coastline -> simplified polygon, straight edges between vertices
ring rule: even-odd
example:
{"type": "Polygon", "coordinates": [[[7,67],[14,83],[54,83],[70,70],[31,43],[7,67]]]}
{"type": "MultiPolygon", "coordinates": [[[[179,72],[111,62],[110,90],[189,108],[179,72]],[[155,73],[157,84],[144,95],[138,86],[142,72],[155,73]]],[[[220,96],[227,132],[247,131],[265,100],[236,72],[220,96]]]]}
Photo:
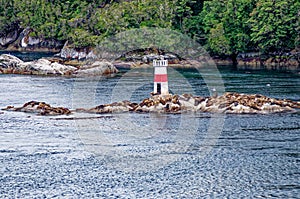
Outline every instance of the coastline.
{"type": "MultiPolygon", "coordinates": [[[[274,57],[270,57],[263,61],[260,57],[242,58],[237,58],[237,63],[238,64],[234,65],[233,61],[229,58],[222,59],[214,57],[211,58],[217,66],[234,66],[241,70],[272,70],[286,72],[293,72],[300,73],[300,65],[298,61],[294,58],[290,59],[281,59],[274,57]]],[[[24,61],[32,61],[40,58],[44,58],[49,60],[54,61],[68,65],[75,66],[83,65],[91,61],[88,59],[79,59],[73,58],[67,59],[63,57],[59,57],[61,51],[43,50],[39,49],[31,50],[25,49],[21,50],[17,50],[1,49],[0,54],[11,54],[19,58],[24,61]]],[[[125,60],[119,59],[110,62],[116,67],[119,68],[124,68],[128,69],[133,68],[152,67],[152,63],[144,63],[141,56],[139,59],[130,61],[130,59],[125,60]]],[[[169,62],[169,66],[173,68],[194,68],[199,62],[192,60],[184,60],[180,58],[175,58],[169,62]]],[[[200,65],[196,67],[206,67],[200,64],[200,65]]],[[[153,54],[150,55],[153,59],[153,54]]]]}

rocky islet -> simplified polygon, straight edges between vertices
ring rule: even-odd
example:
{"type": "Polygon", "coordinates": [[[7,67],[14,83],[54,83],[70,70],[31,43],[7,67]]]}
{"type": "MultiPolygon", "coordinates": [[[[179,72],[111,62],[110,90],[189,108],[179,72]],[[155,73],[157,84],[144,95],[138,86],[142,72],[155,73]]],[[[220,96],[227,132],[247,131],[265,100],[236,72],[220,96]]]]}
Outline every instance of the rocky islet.
{"type": "Polygon", "coordinates": [[[226,93],[220,96],[206,97],[194,96],[190,94],[176,95],[155,95],[145,99],[139,103],[132,103],[128,101],[117,102],[110,104],[101,105],[90,109],[78,109],[81,111],[92,113],[105,113],[128,112],[139,112],[146,113],[150,112],[169,113],[196,112],[224,113],[227,114],[262,114],[284,112],[292,111],[300,108],[300,102],[297,102],[289,100],[280,100],[257,94],[226,93]]]}
{"type": "Polygon", "coordinates": [[[226,114],[263,114],[287,112],[295,111],[300,108],[300,102],[285,99],[281,100],[257,94],[224,93],[223,95],[210,97],[204,97],[194,96],[190,94],[176,95],[154,95],[141,101],[140,103],[136,103],[128,101],[115,102],[110,104],[105,104],[90,108],[79,108],[72,110],[62,107],[53,107],[43,102],[32,101],[26,103],[21,107],[8,106],[1,110],[10,111],[17,111],[35,113],[39,115],[68,115],[72,113],[80,112],[96,114],[117,113],[127,112],[146,113],[152,112],[161,113],[169,113],[174,114],[188,112],[204,112],[226,114]]]}

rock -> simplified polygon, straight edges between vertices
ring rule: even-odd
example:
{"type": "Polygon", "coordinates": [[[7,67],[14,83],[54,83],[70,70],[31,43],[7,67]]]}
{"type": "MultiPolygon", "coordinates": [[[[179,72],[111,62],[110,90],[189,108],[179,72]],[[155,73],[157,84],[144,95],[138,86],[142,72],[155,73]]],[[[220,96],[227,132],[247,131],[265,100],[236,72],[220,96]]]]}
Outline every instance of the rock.
{"type": "Polygon", "coordinates": [[[31,62],[27,62],[23,65],[25,65],[32,68],[30,69],[33,70],[32,74],[39,75],[63,75],[67,73],[69,71],[73,71],[77,69],[76,67],[60,64],[56,62],[51,63],[49,60],[45,59],[39,59],[39,60],[31,62]]]}
{"type": "Polygon", "coordinates": [[[285,105],[284,100],[279,100],[271,98],[261,95],[250,95],[234,93],[226,93],[220,97],[225,97],[227,106],[224,112],[227,113],[263,113],[261,114],[268,113],[285,112],[294,110],[294,108],[300,109],[299,103],[300,104],[299,102],[288,101],[285,105]]]}
{"type": "Polygon", "coordinates": [[[17,65],[25,62],[22,61],[22,60],[12,55],[7,54],[4,54],[0,55],[0,66],[4,68],[6,68],[10,66],[11,64],[12,66],[17,65]]]}
{"type": "Polygon", "coordinates": [[[71,114],[71,112],[68,108],[60,107],[52,107],[44,102],[31,101],[26,103],[21,107],[8,106],[5,108],[1,110],[12,111],[18,111],[23,112],[36,113],[39,115],[66,115],[71,114]]]}
{"type": "Polygon", "coordinates": [[[29,27],[25,28],[21,28],[19,24],[18,23],[14,23],[5,28],[5,33],[4,35],[0,37],[0,47],[1,47],[6,50],[11,51],[34,51],[39,52],[43,51],[52,52],[59,52],[59,51],[63,46],[63,42],[58,40],[41,38],[31,35],[36,35],[32,28],[29,27]]]}
{"type": "Polygon", "coordinates": [[[20,43],[21,47],[26,48],[28,45],[29,35],[32,30],[28,27],[24,29],[23,30],[20,34],[20,36],[19,36],[21,41],[20,43]]]}
{"type": "Polygon", "coordinates": [[[35,61],[29,62],[24,62],[18,58],[14,56],[5,54],[1,55],[0,56],[0,71],[3,73],[23,74],[44,75],[63,75],[68,71],[75,71],[77,68],[71,66],[65,65],[60,64],[55,62],[51,63],[49,60],[45,59],[40,59],[35,61]]]}
{"type": "Polygon", "coordinates": [[[81,76],[97,76],[110,74],[119,72],[116,68],[112,63],[108,62],[102,62],[98,61],[92,62],[81,67],[76,67],[59,63],[62,61],[58,60],[56,61],[52,59],[51,61],[47,59],[41,59],[29,62],[24,62],[18,58],[14,56],[6,54],[2,54],[4,55],[0,55],[0,73],[4,73],[6,74],[10,73],[17,74],[21,74],[44,75],[48,75],[81,76]]]}
{"type": "Polygon", "coordinates": [[[22,71],[23,70],[22,65],[24,62],[18,58],[14,56],[8,54],[4,54],[0,56],[0,73],[13,73],[18,70],[17,69],[22,71]]]}
{"type": "Polygon", "coordinates": [[[136,104],[132,103],[128,101],[123,101],[121,102],[117,102],[110,104],[100,105],[96,107],[89,109],[84,109],[80,108],[75,110],[81,112],[96,113],[114,113],[127,112],[132,111],[132,109],[136,107],[136,104]]]}
{"type": "Polygon", "coordinates": [[[242,54],[238,56],[238,63],[237,67],[238,69],[247,70],[272,70],[287,71],[291,71],[295,72],[300,71],[300,65],[298,60],[299,56],[299,52],[296,51],[298,50],[293,50],[293,51],[286,53],[282,56],[277,55],[260,55],[257,53],[250,53],[242,54]]]}
{"type": "Polygon", "coordinates": [[[18,22],[15,22],[2,26],[3,30],[2,29],[2,34],[0,38],[0,47],[7,47],[18,39],[19,35],[19,34],[21,31],[20,26],[18,22]]]}
{"type": "MultiPolygon", "coordinates": [[[[165,113],[173,113],[173,114],[190,111],[191,112],[205,112],[231,114],[263,114],[295,111],[295,109],[300,109],[300,102],[297,102],[289,100],[280,100],[260,95],[254,95],[234,93],[227,93],[216,97],[196,97],[187,94],[181,95],[155,95],[143,100],[139,104],[126,101],[116,102],[109,104],[100,105],[89,109],[79,108],[74,111],[81,112],[101,114],[109,113],[132,112],[139,112],[146,113],[150,112],[165,113]]],[[[70,114],[71,112],[69,109],[61,107],[51,107],[48,103],[32,101],[25,104],[21,107],[15,108],[13,105],[1,110],[20,111],[37,113],[41,115],[51,115],[70,114]]]]}
{"type": "Polygon", "coordinates": [[[226,93],[220,96],[214,97],[195,97],[189,94],[177,95],[155,95],[145,99],[140,103],[135,105],[131,110],[128,106],[131,106],[129,101],[125,107],[122,103],[116,103],[101,105],[89,110],[93,110],[98,113],[110,113],[119,111],[150,112],[173,113],[177,113],[189,111],[196,112],[228,113],[233,114],[251,114],[256,113],[261,114],[283,112],[293,111],[295,109],[300,109],[300,102],[296,102],[288,100],[279,100],[271,98],[261,95],[251,95],[235,93],[226,93]]]}
{"type": "Polygon", "coordinates": [[[8,45],[13,43],[18,37],[18,30],[12,30],[14,31],[10,32],[6,35],[0,38],[0,45],[3,46],[8,46],[8,45]]]}
{"type": "Polygon", "coordinates": [[[132,66],[136,63],[132,62],[128,62],[118,61],[114,61],[113,63],[115,67],[120,68],[124,68],[129,69],[134,67],[132,66]]]}
{"type": "Polygon", "coordinates": [[[75,76],[98,76],[110,74],[115,73],[119,72],[118,71],[114,65],[112,63],[108,62],[103,62],[97,61],[89,65],[85,65],[81,67],[77,70],[74,73],[75,76]]]}
{"type": "Polygon", "coordinates": [[[55,56],[66,59],[75,59],[79,60],[88,59],[97,59],[97,57],[92,48],[84,48],[78,49],[68,46],[68,40],[64,45],[60,52],[55,56]]]}

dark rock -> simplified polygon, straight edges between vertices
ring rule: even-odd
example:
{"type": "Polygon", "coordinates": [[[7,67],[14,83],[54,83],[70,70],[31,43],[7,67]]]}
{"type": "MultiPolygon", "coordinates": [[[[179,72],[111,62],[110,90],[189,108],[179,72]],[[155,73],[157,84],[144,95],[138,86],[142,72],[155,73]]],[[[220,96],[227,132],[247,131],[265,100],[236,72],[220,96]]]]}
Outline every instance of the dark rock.
{"type": "Polygon", "coordinates": [[[37,51],[35,52],[42,51],[53,52],[57,52],[63,47],[64,43],[61,41],[53,39],[47,39],[36,37],[31,36],[32,31],[34,30],[29,27],[23,29],[19,27],[20,26],[15,24],[10,27],[7,31],[0,36],[0,44],[2,48],[10,51],[37,51]]]}
{"type": "Polygon", "coordinates": [[[19,33],[22,31],[19,25],[20,24],[16,22],[9,25],[6,25],[1,32],[0,37],[0,47],[7,47],[11,44],[16,41],[19,36],[19,33]]]}
{"type": "Polygon", "coordinates": [[[8,45],[13,43],[18,37],[18,32],[17,30],[13,30],[13,31],[2,37],[0,37],[0,45],[3,46],[8,46],[8,45]]]}

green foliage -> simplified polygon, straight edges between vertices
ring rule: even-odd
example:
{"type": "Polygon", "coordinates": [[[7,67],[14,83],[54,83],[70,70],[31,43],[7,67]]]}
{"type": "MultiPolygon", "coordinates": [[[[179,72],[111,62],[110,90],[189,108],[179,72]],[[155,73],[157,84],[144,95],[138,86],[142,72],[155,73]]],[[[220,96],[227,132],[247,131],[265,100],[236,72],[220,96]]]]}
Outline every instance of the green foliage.
{"type": "Polygon", "coordinates": [[[139,49],[146,49],[150,48],[155,49],[161,49],[169,51],[175,53],[181,57],[188,58],[193,58],[202,56],[207,54],[200,45],[185,34],[183,34],[178,31],[172,30],[168,28],[150,28],[142,27],[144,28],[132,29],[125,32],[121,32],[111,37],[106,38],[105,40],[100,43],[96,49],[96,52],[99,57],[107,59],[114,59],[118,58],[123,54],[139,49]]]}
{"type": "Polygon", "coordinates": [[[251,28],[252,32],[251,37],[253,41],[257,44],[260,50],[266,53],[269,52],[274,52],[281,53],[293,49],[297,43],[295,43],[299,37],[299,18],[300,2],[297,0],[275,1],[273,0],[258,0],[256,7],[252,12],[249,21],[252,26],[251,28]]]}
{"type": "Polygon", "coordinates": [[[201,43],[201,37],[203,37],[204,32],[202,23],[202,19],[200,15],[200,13],[202,9],[204,0],[176,0],[175,3],[175,17],[173,21],[173,26],[174,28],[179,30],[183,33],[188,35],[196,40],[201,43]]]}
{"type": "Polygon", "coordinates": [[[202,14],[203,17],[204,29],[206,32],[207,42],[208,47],[213,53],[227,55],[232,55],[236,56],[238,53],[248,51],[251,47],[249,32],[250,34],[250,28],[247,23],[250,14],[253,8],[253,4],[251,0],[214,0],[205,2],[202,14]]]}
{"type": "Polygon", "coordinates": [[[76,47],[91,46],[95,45],[106,37],[132,28],[149,27],[166,27],[171,28],[173,22],[175,6],[174,1],[154,0],[120,1],[106,0],[99,1],[93,0],[64,0],[60,1],[56,0],[38,0],[34,1],[30,0],[0,0],[0,25],[3,35],[5,35],[4,29],[9,29],[6,27],[18,21],[21,27],[31,27],[37,33],[39,37],[46,38],[55,38],[61,40],[67,40],[75,45],[76,47]]]}
{"type": "Polygon", "coordinates": [[[104,9],[98,9],[92,17],[93,23],[96,27],[94,30],[96,34],[104,34],[104,36],[107,36],[133,28],[148,27],[171,27],[171,23],[173,16],[173,6],[170,2],[162,0],[151,0],[153,1],[145,0],[138,1],[131,1],[129,2],[125,1],[121,3],[114,3],[108,6],[104,9]]]}
{"type": "Polygon", "coordinates": [[[264,52],[282,52],[300,48],[300,40],[299,15],[300,5],[299,0],[212,0],[208,1],[200,0],[87,0],[0,0],[0,36],[3,36],[19,27],[24,28],[29,27],[33,29],[34,36],[49,39],[53,38],[70,43],[77,47],[95,46],[108,37],[128,30],[149,27],[153,28],[157,27],[177,30],[206,46],[209,51],[218,55],[229,55],[235,57],[238,53],[256,50],[264,52]]]}
{"type": "Polygon", "coordinates": [[[226,55],[231,53],[230,50],[230,43],[228,39],[226,37],[224,33],[224,28],[222,23],[218,23],[220,24],[215,25],[213,29],[212,27],[208,36],[208,40],[211,51],[212,51],[217,54],[226,55]]]}

